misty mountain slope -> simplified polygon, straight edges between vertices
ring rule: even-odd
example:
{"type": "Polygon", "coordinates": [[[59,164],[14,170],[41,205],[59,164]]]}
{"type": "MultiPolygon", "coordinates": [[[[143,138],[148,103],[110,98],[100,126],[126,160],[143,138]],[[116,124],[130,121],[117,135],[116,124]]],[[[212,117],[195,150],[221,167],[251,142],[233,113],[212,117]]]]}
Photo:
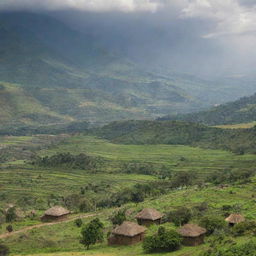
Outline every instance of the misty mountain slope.
{"type": "Polygon", "coordinates": [[[73,118],[66,116],[58,114],[43,106],[38,102],[35,98],[28,94],[20,87],[14,84],[0,83],[0,117],[1,127],[5,126],[9,123],[15,124],[24,123],[32,125],[39,124],[47,124],[53,122],[68,122],[73,121],[73,118]]]}
{"type": "Polygon", "coordinates": [[[200,102],[184,90],[180,88],[178,83],[157,75],[144,69],[122,57],[111,53],[97,45],[92,36],[88,35],[83,35],[71,29],[62,23],[47,16],[24,13],[6,13],[0,15],[0,31],[1,35],[0,44],[0,77],[2,81],[19,84],[25,92],[46,108],[58,115],[68,115],[77,120],[87,120],[93,122],[101,121],[105,122],[120,119],[143,118],[152,118],[169,113],[186,112],[200,108],[200,102]]]}
{"type": "Polygon", "coordinates": [[[221,105],[213,108],[207,111],[203,111],[201,112],[182,115],[168,116],[159,119],[164,120],[179,120],[202,123],[209,125],[232,124],[247,123],[252,122],[256,120],[256,94],[249,97],[244,97],[236,101],[221,105]]]}

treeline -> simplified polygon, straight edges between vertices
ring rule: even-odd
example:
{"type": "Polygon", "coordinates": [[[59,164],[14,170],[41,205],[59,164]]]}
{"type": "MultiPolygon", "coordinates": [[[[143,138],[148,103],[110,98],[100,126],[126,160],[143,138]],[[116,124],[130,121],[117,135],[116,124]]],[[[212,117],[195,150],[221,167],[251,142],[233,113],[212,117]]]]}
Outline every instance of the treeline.
{"type": "Polygon", "coordinates": [[[184,121],[200,123],[208,125],[232,124],[248,123],[256,121],[255,116],[256,118],[256,93],[252,96],[248,97],[244,97],[234,102],[229,103],[218,106],[211,109],[207,111],[203,111],[196,113],[178,115],[168,116],[163,117],[158,120],[180,120],[184,121]]]}
{"type": "Polygon", "coordinates": [[[99,157],[95,157],[89,156],[83,153],[82,153],[78,155],[72,155],[72,154],[68,152],[69,153],[58,153],[54,155],[50,156],[45,156],[43,157],[37,156],[32,160],[31,164],[36,165],[43,167],[62,167],[74,169],[79,169],[94,170],[96,171],[99,166],[101,166],[103,159],[99,157]]]}
{"type": "Polygon", "coordinates": [[[58,134],[69,133],[67,134],[74,133],[85,132],[89,130],[90,126],[89,122],[83,121],[81,122],[74,122],[63,124],[57,124],[41,126],[29,126],[19,125],[15,124],[15,126],[2,126],[0,129],[0,136],[6,135],[19,136],[23,136],[37,134],[54,134],[52,135],[58,134]]]}
{"type": "Polygon", "coordinates": [[[255,143],[256,145],[256,127],[248,129],[223,129],[205,126],[205,125],[180,121],[122,121],[118,122],[114,122],[101,128],[95,129],[90,133],[109,140],[115,143],[130,144],[161,144],[180,145],[199,146],[205,148],[228,150],[238,154],[249,153],[256,153],[255,143]]]}

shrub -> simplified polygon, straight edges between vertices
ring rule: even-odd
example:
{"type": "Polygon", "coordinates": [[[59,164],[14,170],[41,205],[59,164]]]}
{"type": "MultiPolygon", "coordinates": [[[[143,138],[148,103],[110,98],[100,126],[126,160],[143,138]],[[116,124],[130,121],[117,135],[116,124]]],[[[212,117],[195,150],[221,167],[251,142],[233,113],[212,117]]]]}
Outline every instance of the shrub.
{"type": "Polygon", "coordinates": [[[171,252],[179,249],[181,242],[181,238],[179,234],[176,231],[172,230],[166,231],[164,227],[159,227],[158,232],[157,234],[150,236],[146,237],[144,240],[143,244],[143,248],[145,252],[163,252],[171,252]]]}
{"type": "Polygon", "coordinates": [[[121,225],[126,219],[126,217],[125,210],[119,210],[118,212],[114,214],[111,218],[111,221],[113,225],[121,225]]]}
{"type": "Polygon", "coordinates": [[[181,207],[176,210],[168,213],[168,220],[172,222],[177,226],[179,226],[183,225],[187,223],[191,220],[192,216],[192,213],[190,209],[185,207],[181,207]]]}
{"type": "Polygon", "coordinates": [[[9,248],[6,246],[2,244],[0,244],[0,256],[7,256],[9,253],[9,248]]]}
{"type": "Polygon", "coordinates": [[[12,222],[16,219],[17,215],[16,217],[16,212],[15,207],[12,207],[8,209],[6,215],[6,222],[10,223],[11,222],[12,222]]]}
{"type": "Polygon", "coordinates": [[[83,222],[81,218],[77,219],[74,221],[74,222],[77,227],[81,227],[83,224],[83,222]]]}
{"type": "Polygon", "coordinates": [[[241,236],[247,233],[255,232],[256,230],[256,222],[254,221],[244,221],[246,222],[242,222],[235,225],[232,230],[232,234],[235,236],[241,236]]]}
{"type": "Polygon", "coordinates": [[[6,228],[6,229],[9,233],[13,232],[13,228],[12,225],[8,225],[6,228]]]}
{"type": "Polygon", "coordinates": [[[208,251],[202,253],[200,256],[217,256],[215,255],[222,256],[255,256],[256,246],[256,245],[255,241],[251,241],[241,245],[232,245],[230,248],[226,249],[213,248],[208,250],[208,251]]]}
{"type": "Polygon", "coordinates": [[[207,229],[207,233],[208,235],[212,234],[215,230],[223,230],[225,228],[226,224],[225,220],[223,218],[215,216],[206,216],[201,219],[200,224],[201,226],[207,229]]]}

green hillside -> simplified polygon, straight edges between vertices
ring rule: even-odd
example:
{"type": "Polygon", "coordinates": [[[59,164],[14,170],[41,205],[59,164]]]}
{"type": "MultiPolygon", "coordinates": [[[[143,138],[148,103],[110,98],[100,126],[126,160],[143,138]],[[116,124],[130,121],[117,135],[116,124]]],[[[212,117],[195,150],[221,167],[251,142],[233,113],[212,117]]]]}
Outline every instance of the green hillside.
{"type": "Polygon", "coordinates": [[[218,148],[232,151],[237,153],[248,152],[255,153],[255,127],[248,129],[244,129],[230,130],[205,126],[205,125],[180,121],[121,121],[119,122],[114,122],[107,125],[92,132],[92,133],[103,138],[108,139],[116,143],[133,144],[156,144],[187,145],[198,146],[206,148],[218,148]]]}
{"type": "Polygon", "coordinates": [[[161,118],[161,120],[181,120],[185,121],[201,123],[209,125],[222,125],[235,124],[255,122],[256,118],[256,94],[253,95],[249,97],[242,98],[236,101],[221,105],[213,108],[207,111],[182,115],[169,116],[161,118]]]}

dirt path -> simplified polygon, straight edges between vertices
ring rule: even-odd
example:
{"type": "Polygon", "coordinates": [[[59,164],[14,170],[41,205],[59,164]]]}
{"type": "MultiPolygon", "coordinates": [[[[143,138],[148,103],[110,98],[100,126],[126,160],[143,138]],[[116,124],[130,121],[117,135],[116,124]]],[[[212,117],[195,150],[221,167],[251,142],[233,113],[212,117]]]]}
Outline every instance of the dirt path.
{"type": "Polygon", "coordinates": [[[80,218],[82,219],[92,217],[99,215],[101,215],[98,213],[97,215],[96,213],[94,214],[81,215],[79,216],[71,217],[67,219],[55,222],[46,223],[36,224],[38,225],[29,226],[19,230],[9,233],[5,233],[0,235],[0,239],[2,239],[7,238],[20,233],[24,233],[25,232],[33,229],[37,229],[42,227],[56,225],[62,223],[67,223],[75,220],[76,219],[80,218]]]}

